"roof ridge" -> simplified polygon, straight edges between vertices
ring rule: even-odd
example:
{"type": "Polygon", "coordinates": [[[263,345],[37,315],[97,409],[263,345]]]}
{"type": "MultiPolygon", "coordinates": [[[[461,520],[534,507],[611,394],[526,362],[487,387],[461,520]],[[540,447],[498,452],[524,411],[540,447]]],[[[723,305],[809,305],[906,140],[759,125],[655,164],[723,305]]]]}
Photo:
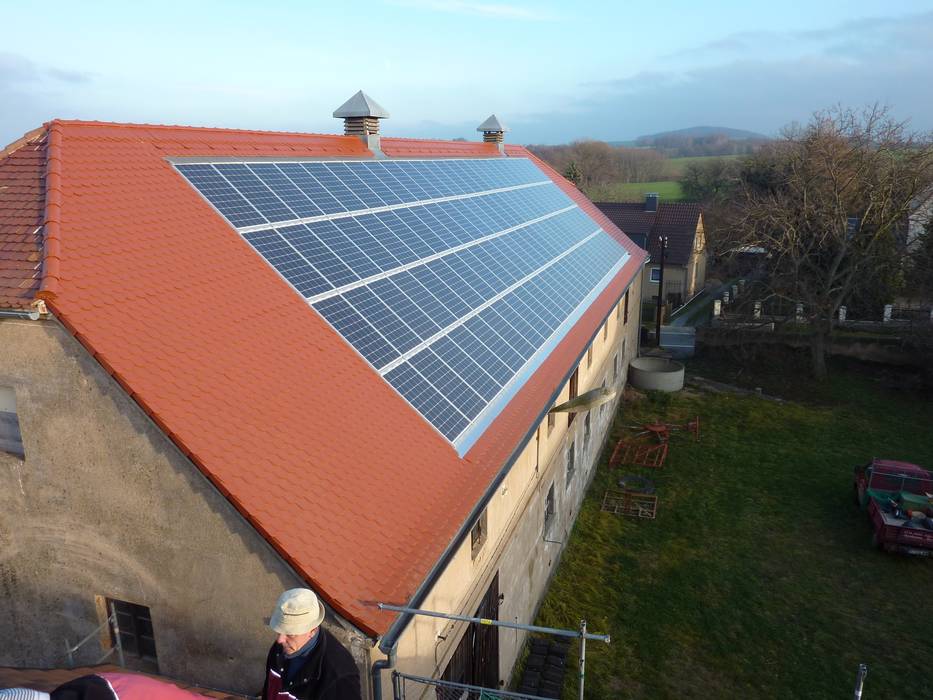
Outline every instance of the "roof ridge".
{"type": "Polygon", "coordinates": [[[45,135],[47,130],[47,124],[25,133],[22,137],[0,149],[0,162],[25,146],[40,142],[45,135]]]}
{"type": "Polygon", "coordinates": [[[61,193],[62,121],[54,120],[48,124],[48,141],[46,149],[46,176],[45,209],[43,220],[42,270],[39,288],[35,296],[45,301],[52,301],[60,288],[60,268],[61,256],[60,233],[61,193]]]}

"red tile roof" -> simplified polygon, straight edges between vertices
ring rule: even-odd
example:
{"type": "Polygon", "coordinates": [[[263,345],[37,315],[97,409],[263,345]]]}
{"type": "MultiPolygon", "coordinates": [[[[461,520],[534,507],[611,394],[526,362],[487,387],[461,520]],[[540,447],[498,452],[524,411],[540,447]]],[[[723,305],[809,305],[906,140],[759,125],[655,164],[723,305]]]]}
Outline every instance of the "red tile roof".
{"type": "Polygon", "coordinates": [[[694,241],[701,214],[700,205],[695,203],[674,203],[660,202],[657,212],[644,212],[644,203],[631,203],[597,202],[596,206],[620,229],[637,240],[647,242],[653,260],[659,259],[658,236],[668,236],[668,248],[665,261],[677,265],[687,265],[693,251],[694,241]]]}
{"type": "Polygon", "coordinates": [[[0,151],[0,309],[24,309],[31,306],[38,288],[42,243],[41,229],[44,212],[46,156],[46,130],[42,128],[28,134],[21,139],[0,151]]]}
{"type": "MultiPolygon", "coordinates": [[[[645,256],[569,183],[535,159],[558,184],[632,252],[631,260],[463,458],[285,283],[167,162],[166,156],[370,156],[356,137],[280,134],[57,121],[49,126],[45,262],[39,296],[178,446],[335,609],[370,635],[383,634],[395,615],[377,610],[375,602],[407,603],[492,480],[545,410],[554,392],[642,263],[645,256]]],[[[383,139],[384,152],[409,156],[489,155],[488,145],[383,139]]],[[[508,154],[531,157],[524,149],[511,146],[508,154]]]]}
{"type": "MultiPolygon", "coordinates": [[[[45,669],[0,667],[0,688],[21,687],[47,692],[51,692],[61,685],[77,678],[92,674],[115,673],[125,674],[130,672],[119,666],[107,664],[97,666],[66,669],[45,669]]],[[[140,673],[140,675],[171,683],[179,688],[218,700],[247,700],[245,696],[204,689],[197,686],[185,684],[163,676],[140,673]]]]}

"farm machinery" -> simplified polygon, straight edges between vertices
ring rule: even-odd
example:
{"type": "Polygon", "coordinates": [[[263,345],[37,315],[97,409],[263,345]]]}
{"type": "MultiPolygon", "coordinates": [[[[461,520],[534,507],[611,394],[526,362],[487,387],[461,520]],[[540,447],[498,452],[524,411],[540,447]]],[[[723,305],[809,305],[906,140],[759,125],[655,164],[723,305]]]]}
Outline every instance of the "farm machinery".
{"type": "Polygon", "coordinates": [[[929,471],[911,463],[888,460],[874,459],[867,464],[854,468],[853,484],[854,498],[859,507],[868,512],[873,528],[872,543],[883,550],[923,556],[933,556],[933,476],[929,471]]]}

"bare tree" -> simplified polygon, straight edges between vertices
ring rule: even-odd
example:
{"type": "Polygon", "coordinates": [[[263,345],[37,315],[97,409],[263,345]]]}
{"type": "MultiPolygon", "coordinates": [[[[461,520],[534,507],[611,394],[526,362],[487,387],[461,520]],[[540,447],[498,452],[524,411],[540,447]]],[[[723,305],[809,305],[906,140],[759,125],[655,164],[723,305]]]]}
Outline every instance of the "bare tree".
{"type": "Polygon", "coordinates": [[[904,123],[894,120],[885,108],[875,106],[861,112],[839,108],[816,114],[807,126],[789,128],[781,141],[763,148],[745,163],[737,190],[732,224],[733,246],[741,250],[751,246],[767,250],[763,282],[773,295],[804,305],[809,328],[813,377],[821,380],[826,377],[826,345],[838,307],[903,266],[904,246],[902,238],[912,199],[933,180],[933,145],[928,137],[908,133],[904,123]]]}

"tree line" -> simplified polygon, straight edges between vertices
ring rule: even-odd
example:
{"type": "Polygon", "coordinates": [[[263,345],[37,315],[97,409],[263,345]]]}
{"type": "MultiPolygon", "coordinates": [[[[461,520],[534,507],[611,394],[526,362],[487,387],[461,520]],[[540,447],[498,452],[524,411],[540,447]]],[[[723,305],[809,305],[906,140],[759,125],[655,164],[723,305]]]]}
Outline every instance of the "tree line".
{"type": "Polygon", "coordinates": [[[568,178],[584,191],[615,183],[648,182],[664,179],[666,158],[655,150],[611,145],[605,142],[594,140],[579,140],[572,143],[554,146],[540,145],[529,145],[528,149],[568,178]]]}

